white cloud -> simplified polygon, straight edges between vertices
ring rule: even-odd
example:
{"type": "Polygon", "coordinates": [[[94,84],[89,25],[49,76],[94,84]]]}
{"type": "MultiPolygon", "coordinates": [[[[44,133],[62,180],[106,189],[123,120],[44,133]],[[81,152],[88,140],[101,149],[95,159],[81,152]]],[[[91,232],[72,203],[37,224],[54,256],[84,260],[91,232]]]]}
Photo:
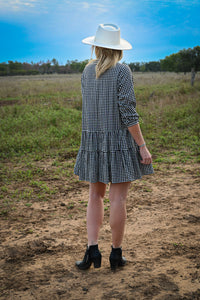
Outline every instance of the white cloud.
{"type": "Polygon", "coordinates": [[[38,0],[1,0],[0,3],[0,13],[7,11],[14,12],[26,10],[26,8],[34,8],[37,1],[38,0]]]}
{"type": "Polygon", "coordinates": [[[35,13],[39,13],[43,12],[48,13],[64,12],[66,13],[71,12],[74,14],[78,13],[91,12],[91,15],[99,15],[108,12],[112,6],[113,0],[102,0],[101,2],[88,0],[87,1],[75,0],[74,1],[70,0],[51,0],[53,1],[45,0],[0,0],[0,15],[3,15],[7,13],[28,12],[35,13]]]}
{"type": "Polygon", "coordinates": [[[97,3],[93,3],[92,6],[100,13],[108,12],[110,5],[108,5],[97,3]]]}
{"type": "Polygon", "coordinates": [[[82,2],[83,8],[85,9],[89,9],[90,8],[90,4],[87,2],[82,2]]]}
{"type": "Polygon", "coordinates": [[[98,13],[104,13],[108,11],[111,3],[111,1],[107,1],[109,0],[105,1],[101,1],[101,3],[90,1],[65,1],[65,5],[66,4],[70,7],[76,8],[76,9],[85,11],[92,10],[95,12],[96,11],[98,13]]]}

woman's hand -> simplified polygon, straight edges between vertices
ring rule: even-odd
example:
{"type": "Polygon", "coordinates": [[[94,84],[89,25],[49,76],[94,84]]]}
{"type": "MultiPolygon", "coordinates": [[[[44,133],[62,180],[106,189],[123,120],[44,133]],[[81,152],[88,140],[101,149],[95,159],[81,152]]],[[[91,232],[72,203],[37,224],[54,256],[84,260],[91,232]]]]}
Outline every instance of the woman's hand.
{"type": "Polygon", "coordinates": [[[132,126],[128,127],[128,129],[131,134],[137,145],[142,145],[142,147],[139,146],[140,151],[140,155],[142,159],[141,162],[143,164],[151,164],[152,162],[152,158],[150,153],[147,148],[145,144],[144,138],[143,138],[139,123],[132,126]]]}
{"type": "Polygon", "coordinates": [[[151,164],[152,162],[152,157],[149,151],[145,145],[144,147],[140,147],[140,154],[142,158],[141,163],[144,164],[151,164]]]}

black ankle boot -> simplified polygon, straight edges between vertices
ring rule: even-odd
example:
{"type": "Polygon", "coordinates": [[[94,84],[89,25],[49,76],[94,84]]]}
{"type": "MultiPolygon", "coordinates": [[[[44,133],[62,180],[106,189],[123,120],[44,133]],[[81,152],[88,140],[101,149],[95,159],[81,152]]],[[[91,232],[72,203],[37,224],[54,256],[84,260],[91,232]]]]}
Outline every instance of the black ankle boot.
{"type": "Polygon", "coordinates": [[[112,245],[112,249],[109,260],[110,260],[110,264],[111,270],[116,270],[117,267],[120,267],[125,265],[126,264],[126,260],[125,257],[122,257],[122,249],[120,248],[113,248],[113,247],[112,245]]]}
{"type": "Polygon", "coordinates": [[[100,252],[98,248],[98,245],[92,245],[88,247],[87,248],[85,254],[85,255],[82,261],[77,261],[76,264],[77,267],[82,270],[86,270],[86,269],[90,268],[91,264],[94,263],[94,268],[100,268],[101,266],[101,259],[102,257],[100,252]]]}

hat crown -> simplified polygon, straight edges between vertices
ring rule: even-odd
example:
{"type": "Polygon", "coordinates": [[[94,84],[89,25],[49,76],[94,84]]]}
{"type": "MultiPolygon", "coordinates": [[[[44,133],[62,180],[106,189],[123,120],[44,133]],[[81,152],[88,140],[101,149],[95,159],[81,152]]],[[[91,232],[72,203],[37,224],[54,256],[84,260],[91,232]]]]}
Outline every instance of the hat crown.
{"type": "Polygon", "coordinates": [[[100,44],[111,45],[118,45],[120,42],[120,29],[117,25],[111,24],[100,24],[98,27],[95,37],[95,42],[100,44]]]}
{"type": "Polygon", "coordinates": [[[120,28],[117,25],[108,23],[109,24],[100,24],[97,29],[96,34],[95,36],[91,36],[84,39],[81,41],[85,44],[106,48],[118,50],[127,50],[132,49],[132,48],[131,44],[127,41],[121,38],[120,28]]]}

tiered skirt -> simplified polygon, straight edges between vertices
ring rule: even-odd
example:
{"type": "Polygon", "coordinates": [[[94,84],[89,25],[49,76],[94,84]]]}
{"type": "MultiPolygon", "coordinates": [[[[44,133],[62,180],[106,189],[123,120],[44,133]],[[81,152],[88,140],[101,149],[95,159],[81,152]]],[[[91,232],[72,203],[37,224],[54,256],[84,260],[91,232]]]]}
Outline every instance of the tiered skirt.
{"type": "Polygon", "coordinates": [[[79,176],[80,180],[88,181],[92,183],[98,182],[102,182],[106,184],[110,182],[114,183],[127,182],[142,178],[143,175],[148,175],[153,173],[153,169],[152,164],[148,165],[141,164],[141,159],[138,147],[127,128],[109,132],[97,131],[82,131],[81,145],[78,153],[74,170],[74,173],[79,176]]]}

